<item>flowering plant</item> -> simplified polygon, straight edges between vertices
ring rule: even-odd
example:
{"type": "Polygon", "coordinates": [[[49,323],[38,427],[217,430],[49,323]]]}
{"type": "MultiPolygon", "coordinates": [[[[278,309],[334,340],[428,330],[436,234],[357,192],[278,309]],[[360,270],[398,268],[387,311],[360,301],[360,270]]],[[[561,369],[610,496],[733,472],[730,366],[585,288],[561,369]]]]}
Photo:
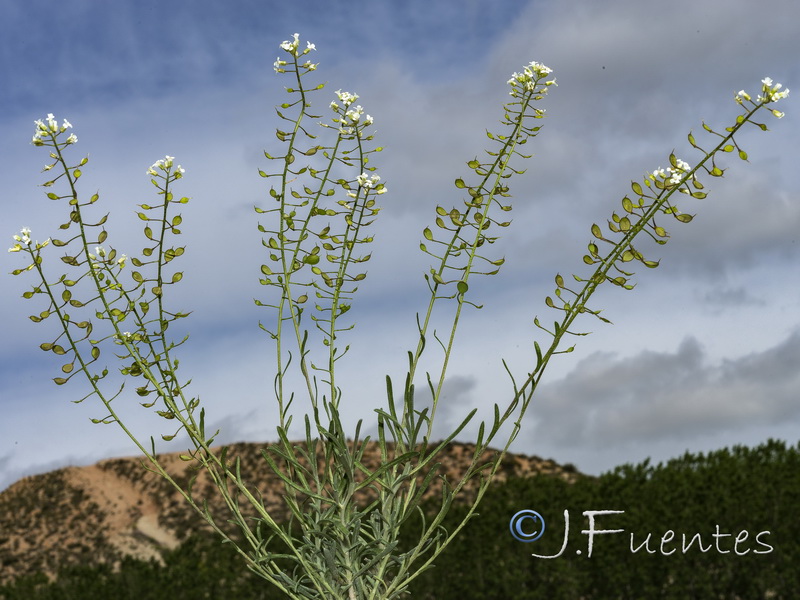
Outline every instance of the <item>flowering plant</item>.
{"type": "Polygon", "coordinates": [[[668,169],[658,168],[633,184],[604,228],[594,223],[583,262],[594,270],[587,276],[572,275],[573,284],[557,273],[554,292],[544,303],[560,314],[551,327],[534,320],[550,341],[535,345],[530,369],[520,377],[509,372],[514,392],[505,404],[494,404],[493,420],[479,426],[474,452],[467,470],[453,479],[439,472],[438,456],[475,416],[475,409],[442,441],[431,440],[433,425],[462,311],[471,305],[470,284],[474,277],[496,275],[504,261],[488,252],[500,230],[509,226],[509,179],[521,173],[516,164],[527,158],[521,149],[539,130],[545,111],[536,106],[556,83],[550,68],[533,61],[508,79],[511,99],[504,107],[501,133],[486,132],[492,144],[483,160],[469,160],[470,177],[454,180],[463,199],[451,207],[436,205],[433,224],[423,229],[420,249],[432,259],[424,278],[430,293],[426,309],[417,316],[417,346],[409,351],[406,377],[399,385],[387,376],[387,404],[375,408],[381,463],[372,469],[362,460],[369,437],[361,438],[361,421],[349,437],[339,415],[346,394],[336,383],[337,364],[349,350],[341,340],[354,325],[345,321],[371,255],[364,250],[374,239],[369,232],[387,188],[373,165],[373,118],[357,103],[358,95],[338,90],[328,106],[333,115],[313,134],[312,95],[322,92],[324,85],[307,86],[306,79],[319,66],[305,57],[317,48],[309,42],[301,51],[299,34],[279,45],[284,54],[274,62],[274,72],[291,78],[290,99],[275,110],[287,127],[276,131],[284,149],[274,155],[264,152],[273,167],[258,173],[270,183],[267,207],[255,209],[266,221],[258,224],[265,252],[260,281],[268,293],[255,303],[273,312],[266,330],[276,349],[274,390],[278,407],[277,442],[262,453],[268,468],[281,479],[288,521],[282,522],[268,508],[255,487],[242,479],[237,460],[211,447],[217,433],[208,433],[199,399],[185,394],[188,382],[179,377],[176,349],[187,340],[172,341],[168,325],[189,315],[167,304],[168,289],[184,276],[172,268],[186,247],[169,244],[183,220],[173,209],[189,200],[172,192],[186,171],[169,155],[146,170],[159,196],[156,205],[140,204],[145,245],[140,254],[128,256],[107,245],[106,216],[92,223],[88,215],[99,194],[83,199],[77,188],[87,157],[71,165],[64,153],[78,142],[69,121],[58,122],[52,114],[37,122],[32,144],[51,149],[47,173],[58,166],[59,174],[44,184],[49,190],[61,180],[63,192],[48,191],[47,198],[68,203],[69,217],[60,227],[72,237],[33,242],[28,228],[23,228],[9,251],[26,253],[31,262],[12,274],[35,271],[40,279],[23,297],[45,296],[46,308],[30,318],[38,322],[55,315],[61,324],[55,337],[40,348],[65,358],[58,386],[82,372],[95,395],[108,413],[96,423],[116,423],[133,439],[154,471],[165,477],[225,540],[232,542],[252,570],[293,598],[388,599],[403,596],[414,577],[429,567],[473,515],[515,436],[550,359],[574,348],[563,344],[566,334],[587,335],[574,329],[574,321],[584,313],[607,321],[588,301],[605,282],[631,290],[631,263],[659,266],[640,251],[639,238],[664,245],[669,236],[661,221],[668,217],[687,224],[693,217],[677,208],[676,193],[695,199],[707,196],[699,175],[723,176],[716,156],[736,150],[742,160],[748,159],[734,138],[747,123],[767,128],[753,119],[764,107],[779,119],[784,114],[768,106],[789,95],[767,77],[755,102],[744,90],[734,96],[743,111],[723,133],[702,125],[717,143],[705,150],[690,132],[688,143],[701,154],[694,166],[670,153],[668,169]],[[124,424],[113,403],[127,387],[108,387],[109,369],[99,361],[109,347],[122,362],[122,377],[138,378],[135,393],[172,427],[164,441],[184,432],[193,446],[181,457],[209,472],[243,537],[237,542],[194,493],[168,473],[157,455],[154,440],[147,448],[124,424]],[[432,339],[439,344],[438,370],[424,374],[431,406],[423,408],[417,398],[418,371],[432,339]],[[289,438],[295,392],[307,395],[312,410],[304,418],[305,439],[294,443],[289,438]],[[472,486],[471,506],[463,521],[450,532],[441,527],[444,517],[468,484],[472,486]],[[51,244],[68,251],[61,259],[69,273],[54,277],[45,272],[43,249],[51,244]],[[441,487],[439,509],[430,517],[419,505],[436,480],[441,487]],[[419,522],[419,540],[409,548],[398,545],[401,527],[411,520],[419,522]],[[448,315],[449,330],[443,335],[431,329],[434,309],[448,315]],[[488,452],[505,424],[512,425],[498,452],[488,452]],[[305,390],[290,390],[289,376],[298,370],[305,390]],[[244,514],[242,503],[256,513],[255,521],[244,514]]]}

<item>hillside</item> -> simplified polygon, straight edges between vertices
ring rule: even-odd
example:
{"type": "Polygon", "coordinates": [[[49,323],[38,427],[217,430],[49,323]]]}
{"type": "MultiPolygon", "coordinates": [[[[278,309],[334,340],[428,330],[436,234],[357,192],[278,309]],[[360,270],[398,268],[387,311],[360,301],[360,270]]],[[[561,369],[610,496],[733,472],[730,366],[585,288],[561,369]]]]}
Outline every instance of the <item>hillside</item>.
{"type": "MultiPolygon", "coordinates": [[[[160,560],[162,551],[175,548],[205,524],[174,488],[161,478],[145,469],[140,457],[105,460],[87,467],[70,467],[22,479],[0,493],[0,584],[7,584],[23,575],[41,572],[51,576],[64,566],[78,564],[94,565],[103,563],[117,566],[123,557],[160,560]]],[[[242,477],[261,492],[265,506],[279,518],[284,515],[280,493],[282,487],[261,456],[263,444],[242,443],[229,446],[230,453],[241,460],[242,477]]],[[[498,475],[499,482],[511,477],[525,478],[540,474],[552,474],[568,482],[580,476],[572,466],[561,467],[553,461],[522,455],[506,455],[498,475]]],[[[451,480],[463,473],[473,455],[474,445],[453,443],[443,452],[441,473],[451,480]]],[[[207,500],[212,513],[224,519],[226,509],[209,478],[201,471],[193,488],[193,498],[207,500]]],[[[177,453],[160,456],[167,471],[178,481],[188,482],[193,473],[189,463],[180,460],[177,453]]],[[[373,468],[380,463],[379,447],[371,441],[365,453],[364,463],[373,468]]],[[[436,493],[438,487],[432,486],[428,493],[436,493]]],[[[484,458],[489,459],[493,451],[487,451],[484,458]]]]}

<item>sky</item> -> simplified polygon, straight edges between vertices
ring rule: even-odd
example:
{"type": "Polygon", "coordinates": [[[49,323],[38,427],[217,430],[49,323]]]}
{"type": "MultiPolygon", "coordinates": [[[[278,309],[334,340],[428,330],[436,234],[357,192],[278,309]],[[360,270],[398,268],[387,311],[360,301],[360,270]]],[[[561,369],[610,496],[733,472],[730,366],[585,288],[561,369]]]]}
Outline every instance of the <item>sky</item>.
{"type": "MultiPolygon", "coordinates": [[[[349,354],[341,361],[342,415],[351,433],[360,418],[367,433],[375,430],[375,409],[385,407],[385,375],[402,382],[407,352],[416,345],[415,313],[425,309],[428,258],[418,250],[424,228],[432,224],[437,203],[449,208],[463,199],[453,180],[470,175],[466,162],[484,154],[487,130],[500,134],[510,75],[534,59],[552,68],[557,83],[540,105],[547,110],[541,131],[528,145],[527,173],[510,179],[514,221],[490,252],[507,260],[499,274],[474,283],[471,299],[485,308],[467,311],[461,322],[434,433],[443,437],[474,407],[484,419],[511,397],[503,359],[518,379],[534,366],[533,341],[549,342],[532,320],[552,321],[556,315],[543,304],[556,274],[587,273],[582,262],[592,223],[604,224],[634,181],[667,164],[670,151],[690,163],[700,155],[685,140],[690,130],[707,147],[711,142],[701,123],[722,131],[740,113],[733,96],[742,88],[755,97],[765,76],[792,90],[800,81],[800,5],[791,0],[674,2],[509,0],[304,2],[175,0],[169,3],[139,0],[53,2],[0,0],[0,179],[0,223],[8,245],[23,226],[39,241],[57,234],[67,208],[44,197],[46,151],[30,144],[35,122],[50,113],[71,122],[78,139],[73,156],[90,156],[79,185],[83,197],[100,192],[99,214],[109,213],[107,244],[132,255],[143,246],[136,205],[157,200],[145,170],[167,154],[187,170],[176,193],[192,198],[183,209],[184,279],[170,291],[172,307],[193,312],[181,325],[192,336],[180,349],[181,369],[223,443],[275,441],[274,346],[258,325],[274,316],[252,302],[269,296],[258,280],[265,259],[253,206],[268,207],[268,187],[257,171],[270,167],[262,152],[280,150],[273,106],[286,101],[285,80],[272,69],[281,43],[296,33],[316,45],[319,114],[325,114],[336,90],[353,92],[374,120],[375,143],[386,148],[372,162],[386,186],[366,278],[353,304],[349,354]]],[[[761,117],[770,131],[749,127],[736,139],[749,156],[747,164],[732,154],[720,158],[726,177],[701,179],[710,195],[704,200],[683,199],[678,208],[697,217],[689,224],[669,223],[670,243],[640,247],[648,258],[661,259],[659,269],[637,269],[635,290],[599,289],[591,304],[614,324],[585,319],[573,353],[560,356],[549,366],[511,450],[575,465],[595,475],[620,465],[778,438],[796,445],[800,420],[800,193],[792,182],[800,155],[800,122],[794,93],[780,102],[785,118],[761,117]]],[[[36,277],[8,274],[25,264],[22,254],[2,252],[0,262],[0,490],[24,476],[137,452],[119,428],[90,422],[105,415],[96,398],[75,404],[88,390],[78,378],[56,387],[61,362],[38,346],[58,335],[53,318],[37,324],[26,318],[43,310],[40,298],[21,299],[36,277]]],[[[170,432],[130,392],[114,401],[130,426],[142,439],[170,432]]],[[[50,245],[44,259],[55,274],[60,251],[50,245]]],[[[474,442],[477,420],[456,439],[474,442]]],[[[180,437],[161,451],[182,450],[180,437]]]]}

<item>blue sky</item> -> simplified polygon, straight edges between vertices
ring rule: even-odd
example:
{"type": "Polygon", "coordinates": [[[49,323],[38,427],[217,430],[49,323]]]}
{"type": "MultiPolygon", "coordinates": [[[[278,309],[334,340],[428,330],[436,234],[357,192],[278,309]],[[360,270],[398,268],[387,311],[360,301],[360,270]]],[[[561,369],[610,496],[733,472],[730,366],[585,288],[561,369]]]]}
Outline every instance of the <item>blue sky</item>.
{"type": "MultiPolygon", "coordinates": [[[[171,301],[193,312],[185,327],[193,335],[181,351],[182,367],[225,442],[275,440],[275,410],[271,390],[272,346],[256,323],[270,317],[251,302],[265,292],[256,282],[263,258],[252,205],[264,205],[268,190],[256,170],[266,167],[263,150],[276,149],[274,104],[284,101],[283,82],[271,69],[280,43],[296,32],[317,46],[318,75],[332,101],[336,89],[352,91],[375,121],[376,141],[387,149],[374,160],[387,188],[367,278],[355,302],[350,356],[342,363],[343,413],[351,428],[363,417],[367,431],[374,426],[373,409],[383,406],[384,375],[400,376],[414,338],[414,314],[423,308],[427,262],[417,245],[437,203],[451,205],[461,199],[452,183],[485,148],[485,130],[498,131],[509,75],[534,59],[552,67],[558,83],[543,104],[548,110],[525,175],[512,180],[514,225],[492,251],[507,258],[501,273],[473,289],[484,310],[469,312],[461,327],[438,426],[442,435],[474,406],[483,418],[511,389],[500,358],[523,374],[533,357],[534,315],[550,317],[543,301],[556,273],[580,272],[590,224],[606,220],[633,180],[666,163],[670,151],[692,163],[686,134],[693,129],[700,140],[702,121],[722,129],[739,113],[732,96],[743,88],[755,96],[765,75],[793,90],[800,81],[800,42],[795,34],[800,8],[791,0],[657,3],[628,0],[379,2],[135,1],[57,3],[0,1],[0,175],[5,183],[0,203],[7,242],[25,225],[36,239],[49,238],[64,219],[64,209],[43,197],[45,153],[29,144],[34,121],[51,112],[71,121],[80,140],[74,152],[91,156],[81,182],[84,195],[99,191],[109,218],[109,243],[121,251],[141,248],[135,206],[153,199],[145,169],[168,153],[187,169],[179,193],[193,198],[184,211],[185,277],[171,301]]],[[[670,244],[650,251],[662,267],[637,275],[635,291],[602,290],[594,302],[615,325],[585,322],[593,332],[549,370],[512,450],[572,463],[596,474],[617,464],[781,437],[795,444],[800,420],[800,254],[797,243],[800,209],[794,176],[800,149],[795,95],[788,96],[784,119],[764,118],[771,131],[746,130],[738,141],[750,156],[749,164],[725,156],[726,178],[706,181],[709,197],[680,207],[697,216],[690,225],[672,225],[670,244]]],[[[2,253],[0,380],[0,489],[25,475],[135,452],[120,430],[89,423],[103,412],[96,403],[71,404],[86,393],[78,379],[60,388],[51,383],[61,364],[37,348],[53,336],[55,322],[33,323],[26,317],[44,308],[19,297],[35,280],[7,275],[20,265],[20,255],[2,253]]],[[[134,430],[143,435],[166,433],[132,397],[125,410],[134,430]]],[[[473,439],[474,426],[459,438],[473,439]]],[[[57,266],[57,248],[47,256],[57,266]]]]}

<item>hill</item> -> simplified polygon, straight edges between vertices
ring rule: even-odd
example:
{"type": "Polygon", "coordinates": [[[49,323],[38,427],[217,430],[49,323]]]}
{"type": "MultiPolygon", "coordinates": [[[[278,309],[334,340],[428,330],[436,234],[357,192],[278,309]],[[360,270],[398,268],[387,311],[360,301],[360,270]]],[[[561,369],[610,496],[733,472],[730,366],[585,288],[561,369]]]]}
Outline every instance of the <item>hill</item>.
{"type": "MultiPolygon", "coordinates": [[[[179,494],[167,481],[145,469],[140,457],[107,459],[90,466],[62,468],[48,473],[24,478],[0,493],[0,585],[7,584],[24,575],[43,573],[51,577],[61,568],[78,564],[93,566],[104,564],[116,568],[125,557],[160,560],[164,551],[176,548],[193,534],[208,527],[179,494]]],[[[280,520],[285,514],[280,496],[281,484],[276,475],[270,471],[261,454],[266,445],[253,443],[240,443],[229,446],[230,455],[240,458],[243,479],[253,483],[262,494],[265,506],[280,520]]],[[[498,473],[498,482],[513,478],[526,478],[540,474],[549,474],[570,482],[580,475],[571,465],[560,466],[551,460],[512,454],[505,457],[498,473]]],[[[453,443],[443,451],[441,473],[450,479],[464,472],[474,452],[474,445],[453,443]]],[[[212,483],[204,472],[200,472],[193,488],[193,497],[206,499],[213,514],[220,515],[223,521],[227,510],[212,483]]],[[[192,467],[175,453],[160,455],[162,463],[171,476],[186,484],[193,474],[192,467]]],[[[378,445],[370,441],[365,454],[364,463],[373,468],[381,462],[378,445]]],[[[433,485],[428,494],[436,493],[439,486],[433,485]]],[[[489,458],[494,451],[487,451],[485,458],[489,458]]]]}

